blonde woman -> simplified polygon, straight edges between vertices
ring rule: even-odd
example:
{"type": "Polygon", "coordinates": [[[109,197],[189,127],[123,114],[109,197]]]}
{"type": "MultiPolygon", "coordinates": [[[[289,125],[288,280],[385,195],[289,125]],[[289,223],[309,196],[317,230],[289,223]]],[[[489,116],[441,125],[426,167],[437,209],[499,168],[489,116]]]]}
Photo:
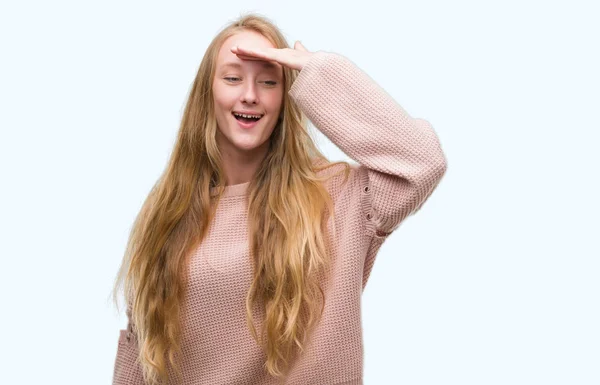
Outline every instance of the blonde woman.
{"type": "Polygon", "coordinates": [[[364,72],[341,54],[323,51],[309,52],[299,41],[290,49],[278,28],[265,17],[249,14],[226,26],[209,45],[192,86],[170,162],[147,198],[133,226],[113,294],[122,288],[127,302],[128,327],[120,331],[112,384],[132,385],[145,384],[362,384],[363,358],[361,319],[361,297],[380,246],[402,221],[419,210],[445,174],[446,160],[437,136],[428,120],[412,117],[364,72]],[[315,146],[307,130],[308,120],[358,164],[328,161],[315,146]]]}

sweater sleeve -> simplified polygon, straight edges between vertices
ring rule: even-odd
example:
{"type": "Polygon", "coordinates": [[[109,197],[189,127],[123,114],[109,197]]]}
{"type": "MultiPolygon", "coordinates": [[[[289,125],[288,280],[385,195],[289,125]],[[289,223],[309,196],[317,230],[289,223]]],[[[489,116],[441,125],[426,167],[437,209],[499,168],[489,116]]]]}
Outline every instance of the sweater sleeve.
{"type": "Polygon", "coordinates": [[[418,211],[439,183],[446,170],[446,159],[437,136],[430,123],[426,120],[412,117],[383,89],[371,78],[351,61],[340,54],[318,50],[300,71],[288,93],[312,123],[348,156],[359,163],[358,172],[367,174],[368,186],[362,186],[368,198],[362,200],[367,219],[378,236],[385,236],[394,231],[406,217],[418,211]]]}

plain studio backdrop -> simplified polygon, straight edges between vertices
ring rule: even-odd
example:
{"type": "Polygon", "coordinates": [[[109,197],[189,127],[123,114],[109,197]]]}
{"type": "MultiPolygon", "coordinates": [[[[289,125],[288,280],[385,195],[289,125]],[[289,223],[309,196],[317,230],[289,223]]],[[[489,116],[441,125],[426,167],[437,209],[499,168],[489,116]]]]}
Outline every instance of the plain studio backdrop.
{"type": "MultiPolygon", "coordinates": [[[[208,43],[225,24],[245,12],[254,11],[273,19],[291,44],[300,39],[309,51],[326,50],[345,55],[374,79],[412,115],[431,121],[449,162],[446,176],[418,214],[408,218],[382,246],[363,296],[364,384],[476,384],[600,384],[599,173],[599,107],[598,8],[594,2],[371,1],[360,3],[314,1],[138,2],[28,1],[0,4],[0,91],[1,242],[2,343],[2,384],[107,384],[111,381],[119,330],[127,325],[124,311],[118,314],[109,297],[131,225],[153,183],[163,170],[175,139],[186,98],[208,43]]],[[[316,129],[311,129],[320,148],[332,160],[351,160],[316,129]]]]}

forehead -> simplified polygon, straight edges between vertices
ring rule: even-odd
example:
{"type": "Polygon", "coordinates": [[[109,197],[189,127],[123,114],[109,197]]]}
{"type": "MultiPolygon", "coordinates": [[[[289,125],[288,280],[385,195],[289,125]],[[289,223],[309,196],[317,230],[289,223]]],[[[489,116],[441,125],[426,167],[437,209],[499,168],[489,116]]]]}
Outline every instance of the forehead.
{"type": "Polygon", "coordinates": [[[231,52],[231,47],[235,45],[239,45],[250,48],[257,48],[261,49],[268,48],[274,48],[274,46],[267,38],[256,32],[250,31],[244,31],[231,36],[225,40],[219,51],[216,62],[217,70],[228,68],[235,68],[259,71],[262,70],[268,70],[278,72],[282,72],[282,66],[278,63],[272,61],[256,60],[245,60],[241,59],[235,54],[231,52]]]}

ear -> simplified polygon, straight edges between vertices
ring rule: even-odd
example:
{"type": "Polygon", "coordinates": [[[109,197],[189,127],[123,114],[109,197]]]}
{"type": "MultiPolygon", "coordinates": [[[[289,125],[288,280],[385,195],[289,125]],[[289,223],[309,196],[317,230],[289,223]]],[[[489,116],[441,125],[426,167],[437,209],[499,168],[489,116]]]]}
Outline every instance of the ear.
{"type": "Polygon", "coordinates": [[[308,52],[308,50],[304,47],[300,41],[296,41],[294,45],[294,49],[302,51],[304,51],[308,52]]]}

